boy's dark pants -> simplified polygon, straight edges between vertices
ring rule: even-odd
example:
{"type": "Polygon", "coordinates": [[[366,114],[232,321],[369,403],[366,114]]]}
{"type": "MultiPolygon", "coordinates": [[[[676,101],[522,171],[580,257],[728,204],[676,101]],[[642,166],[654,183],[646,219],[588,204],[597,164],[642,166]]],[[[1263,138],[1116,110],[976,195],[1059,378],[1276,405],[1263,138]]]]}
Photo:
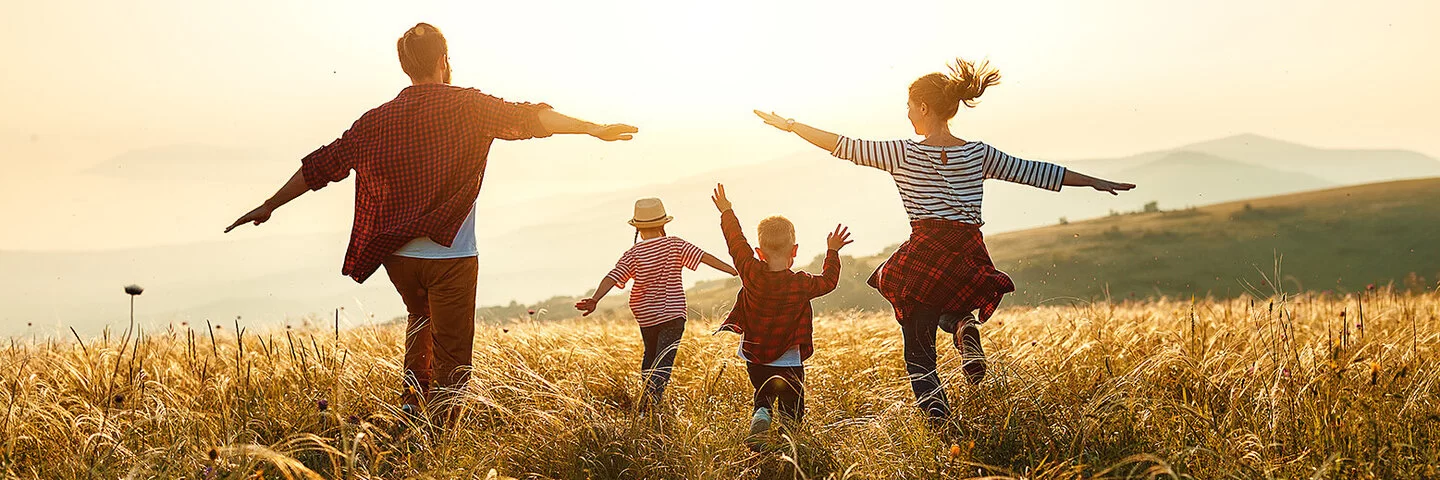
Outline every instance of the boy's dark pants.
{"type": "Polygon", "coordinates": [[[753,401],[754,408],[772,408],[772,404],[779,403],[774,407],[781,416],[789,418],[798,423],[804,418],[804,366],[785,367],[771,366],[747,362],[746,365],[749,378],[755,391],[753,401]]]}
{"type": "Polygon", "coordinates": [[[676,356],[684,331],[686,318],[679,318],[669,321],[640,329],[644,346],[641,366],[645,401],[650,404],[660,403],[664,390],[670,378],[676,356]]]}

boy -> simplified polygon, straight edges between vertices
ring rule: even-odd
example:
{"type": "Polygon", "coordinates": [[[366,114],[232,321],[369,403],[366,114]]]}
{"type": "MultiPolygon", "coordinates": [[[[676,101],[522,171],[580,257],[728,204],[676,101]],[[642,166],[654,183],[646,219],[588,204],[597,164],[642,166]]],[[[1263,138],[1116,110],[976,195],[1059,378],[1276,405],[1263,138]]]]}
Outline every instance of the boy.
{"type": "Polygon", "coordinates": [[[694,270],[702,263],[732,275],[738,274],[732,267],[681,238],[667,235],[663,226],[674,219],[666,213],[663,203],[657,197],[637,200],[630,224],[636,228],[636,243],[622,255],[614,268],[601,282],[592,297],[581,300],[574,305],[587,316],[596,310],[598,302],[614,287],[624,288],[627,281],[634,279],[630,297],[630,307],[639,325],[644,345],[641,367],[644,387],[642,409],[658,404],[669,379],[686,321],[687,311],[681,273],[682,267],[694,270]]]}
{"type": "Polygon", "coordinates": [[[783,217],[775,216],[764,219],[758,226],[759,248],[752,249],[747,241],[722,185],[717,184],[712,200],[721,214],[721,228],[742,283],[734,307],[720,329],[743,335],[738,355],[744,360],[754,392],[750,435],[745,442],[754,452],[764,449],[763,437],[772,423],[772,408],[778,409],[780,415],[797,423],[802,420],[804,412],[804,361],[813,354],[811,300],[835,290],[840,274],[839,249],[850,243],[848,228],[839,225],[827,238],[828,249],[821,276],[791,270],[798,250],[793,224],[783,217]]]}

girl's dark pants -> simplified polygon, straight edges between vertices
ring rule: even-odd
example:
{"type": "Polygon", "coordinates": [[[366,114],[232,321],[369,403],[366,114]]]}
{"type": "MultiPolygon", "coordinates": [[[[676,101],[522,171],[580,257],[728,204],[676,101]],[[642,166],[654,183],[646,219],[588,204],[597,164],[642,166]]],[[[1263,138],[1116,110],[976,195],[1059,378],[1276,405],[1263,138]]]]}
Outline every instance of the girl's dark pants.
{"type": "Polygon", "coordinates": [[[664,390],[670,378],[677,352],[683,335],[686,321],[684,317],[640,329],[644,345],[641,367],[645,400],[651,404],[660,403],[664,390]]]}
{"type": "Polygon", "coordinates": [[[754,389],[753,405],[756,410],[760,408],[772,408],[772,404],[778,404],[773,407],[780,415],[798,423],[804,418],[804,366],[785,367],[773,366],[746,362],[747,372],[754,389]]]}
{"type": "Polygon", "coordinates": [[[936,337],[941,311],[935,307],[916,303],[896,307],[902,330],[906,369],[911,381],[912,390],[917,400],[918,407],[934,421],[943,421],[949,417],[950,410],[937,369],[936,337]]]}

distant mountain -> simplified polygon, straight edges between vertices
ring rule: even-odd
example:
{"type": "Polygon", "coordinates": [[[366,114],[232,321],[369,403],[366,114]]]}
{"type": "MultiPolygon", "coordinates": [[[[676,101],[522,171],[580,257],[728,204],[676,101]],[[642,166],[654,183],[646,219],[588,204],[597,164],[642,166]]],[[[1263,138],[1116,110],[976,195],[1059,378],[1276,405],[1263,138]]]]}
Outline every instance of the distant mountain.
{"type": "Polygon", "coordinates": [[[1174,207],[1202,205],[1247,198],[1262,197],[1331,187],[1336,184],[1305,173],[1288,172],[1233,160],[1197,151],[1180,150],[1168,153],[1152,161],[1115,173],[1114,178],[1139,185],[1143,189],[1136,193],[1156,201],[1165,206],[1174,207]]]}
{"type": "Polygon", "coordinates": [[[1399,150],[1328,149],[1311,147],[1250,134],[1246,134],[1193,144],[1181,149],[1207,153],[1217,156],[1278,170],[1309,174],[1343,186],[1401,179],[1440,176],[1440,161],[1416,152],[1399,150]]]}
{"type": "Polygon", "coordinates": [[[1252,134],[1242,134],[1229,137],[1200,142],[1172,149],[1143,153],[1119,158],[1073,161],[1069,165],[1099,174],[1115,174],[1162,159],[1177,152],[1199,152],[1232,161],[1275,170],[1309,175],[1337,185],[1354,185],[1400,179],[1440,176],[1440,160],[1413,151],[1376,149],[1328,149],[1312,147],[1252,134]]]}

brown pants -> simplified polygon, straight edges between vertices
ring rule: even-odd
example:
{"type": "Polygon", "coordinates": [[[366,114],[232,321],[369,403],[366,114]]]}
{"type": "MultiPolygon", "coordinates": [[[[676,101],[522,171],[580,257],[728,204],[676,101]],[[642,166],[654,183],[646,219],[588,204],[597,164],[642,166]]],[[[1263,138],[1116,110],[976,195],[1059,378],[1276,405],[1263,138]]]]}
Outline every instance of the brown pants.
{"type": "Polygon", "coordinates": [[[408,316],[404,361],[405,375],[404,404],[417,406],[421,396],[432,401],[432,386],[441,393],[462,389],[470,376],[474,336],[478,263],[476,257],[448,259],[425,259],[391,256],[384,261],[384,268],[407,308],[408,316]]]}

